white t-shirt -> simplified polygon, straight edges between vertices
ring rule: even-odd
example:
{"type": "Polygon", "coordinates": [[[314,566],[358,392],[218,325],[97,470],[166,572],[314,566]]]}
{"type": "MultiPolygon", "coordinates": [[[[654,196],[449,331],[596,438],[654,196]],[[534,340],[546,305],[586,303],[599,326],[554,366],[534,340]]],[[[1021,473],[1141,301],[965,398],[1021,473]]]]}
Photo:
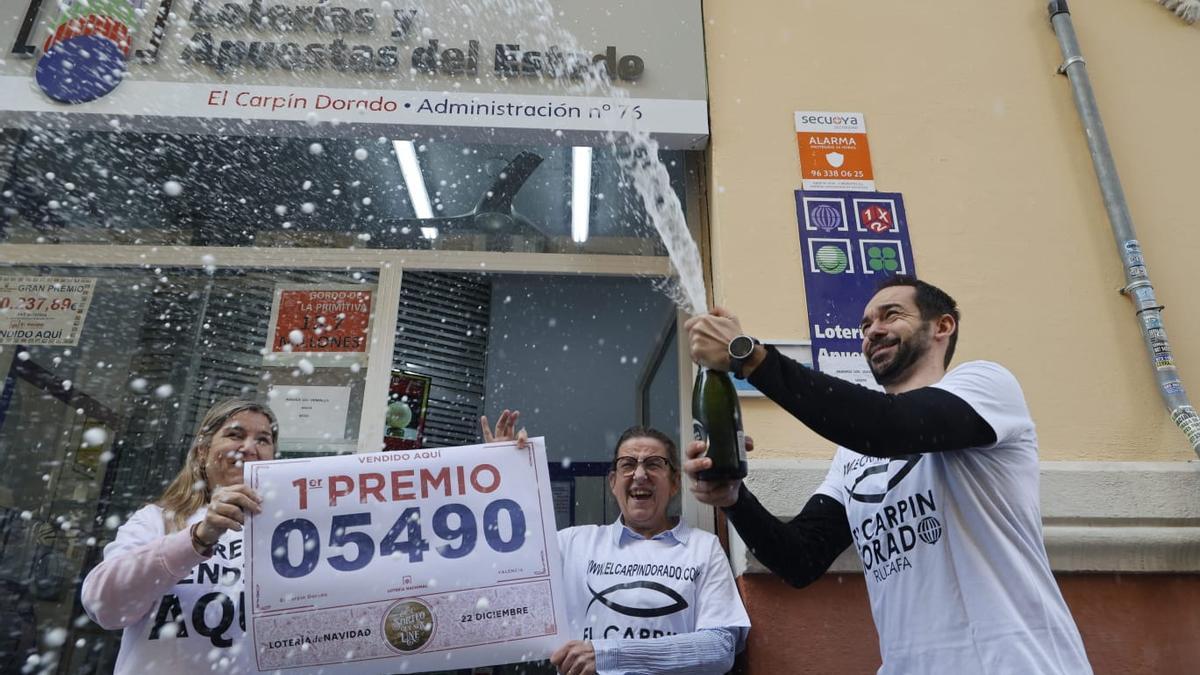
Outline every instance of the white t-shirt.
{"type": "Polygon", "coordinates": [[[994,430],[998,441],[993,446],[888,459],[869,457],[839,446],[826,479],[817,491],[839,501],[845,507],[855,546],[862,561],[884,664],[879,673],[1064,674],[1091,673],[1081,639],[1051,572],[1043,542],[1040,511],[1037,437],[1020,387],[1013,374],[994,362],[972,361],[951,370],[935,387],[951,392],[968,403],[994,430]]]}
{"type": "MultiPolygon", "coordinates": [[[[193,567],[187,575],[162,595],[142,619],[124,629],[115,670],[116,674],[136,674],[160,672],[181,675],[216,672],[223,673],[241,673],[254,671],[251,660],[252,650],[246,648],[242,569],[244,556],[242,533],[229,530],[221,537],[211,558],[193,567]]],[[[165,536],[163,510],[158,505],[149,505],[137,511],[119,530],[115,539],[104,548],[104,559],[108,561],[165,536]]],[[[188,520],[188,525],[203,519],[207,509],[203,507],[188,520]]]]}
{"type": "Polygon", "coordinates": [[[558,531],[570,639],[648,639],[712,628],[730,628],[739,633],[739,649],[750,623],[736,588],[728,562],[715,535],[680,524],[648,540],[630,532],[620,521],[605,526],[585,525],[558,531]]]}

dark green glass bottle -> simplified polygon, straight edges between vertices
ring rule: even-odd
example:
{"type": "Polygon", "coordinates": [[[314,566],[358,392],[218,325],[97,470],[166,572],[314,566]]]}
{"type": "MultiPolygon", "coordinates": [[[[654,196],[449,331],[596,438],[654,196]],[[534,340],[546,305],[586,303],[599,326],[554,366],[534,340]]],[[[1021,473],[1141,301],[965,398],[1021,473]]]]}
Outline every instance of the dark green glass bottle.
{"type": "Polygon", "coordinates": [[[747,474],[747,462],[740,407],[736,391],[729,374],[722,371],[713,371],[701,366],[695,380],[692,402],[693,429],[696,440],[707,441],[709,446],[705,456],[712,460],[713,466],[709,469],[698,473],[697,477],[702,480],[727,480],[744,478],[747,474]]]}

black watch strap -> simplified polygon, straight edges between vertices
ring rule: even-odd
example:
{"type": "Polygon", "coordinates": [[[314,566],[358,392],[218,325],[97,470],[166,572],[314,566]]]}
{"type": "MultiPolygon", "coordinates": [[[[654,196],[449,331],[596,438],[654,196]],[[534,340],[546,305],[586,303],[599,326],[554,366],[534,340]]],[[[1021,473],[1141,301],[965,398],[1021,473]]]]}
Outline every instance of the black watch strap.
{"type": "Polygon", "coordinates": [[[762,344],[760,340],[750,336],[742,335],[734,338],[729,347],[731,372],[734,377],[738,379],[745,379],[743,371],[746,361],[753,355],[754,347],[762,344]],[[743,355],[739,356],[734,354],[733,347],[733,342],[743,338],[748,338],[751,342],[751,348],[743,355]]]}

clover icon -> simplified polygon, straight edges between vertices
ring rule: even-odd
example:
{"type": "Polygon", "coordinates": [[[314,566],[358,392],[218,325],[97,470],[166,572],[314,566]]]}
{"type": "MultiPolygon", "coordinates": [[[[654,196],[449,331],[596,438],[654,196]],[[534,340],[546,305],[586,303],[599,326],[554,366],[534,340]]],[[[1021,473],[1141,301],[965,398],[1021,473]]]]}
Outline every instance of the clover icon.
{"type": "Polygon", "coordinates": [[[871,246],[866,249],[867,257],[867,267],[874,271],[881,271],[894,272],[898,270],[900,266],[897,250],[893,247],[879,246],[871,246]]]}

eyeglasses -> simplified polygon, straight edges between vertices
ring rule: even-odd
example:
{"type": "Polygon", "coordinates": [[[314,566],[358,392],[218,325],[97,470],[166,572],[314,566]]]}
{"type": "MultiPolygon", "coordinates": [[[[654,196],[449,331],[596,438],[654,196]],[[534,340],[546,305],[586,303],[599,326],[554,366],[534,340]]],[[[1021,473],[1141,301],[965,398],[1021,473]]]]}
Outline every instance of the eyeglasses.
{"type": "Polygon", "coordinates": [[[618,458],[614,465],[616,472],[626,477],[633,476],[636,472],[637,468],[640,464],[648,474],[661,474],[667,472],[671,465],[667,458],[660,456],[651,456],[640,459],[626,456],[618,458]]]}

